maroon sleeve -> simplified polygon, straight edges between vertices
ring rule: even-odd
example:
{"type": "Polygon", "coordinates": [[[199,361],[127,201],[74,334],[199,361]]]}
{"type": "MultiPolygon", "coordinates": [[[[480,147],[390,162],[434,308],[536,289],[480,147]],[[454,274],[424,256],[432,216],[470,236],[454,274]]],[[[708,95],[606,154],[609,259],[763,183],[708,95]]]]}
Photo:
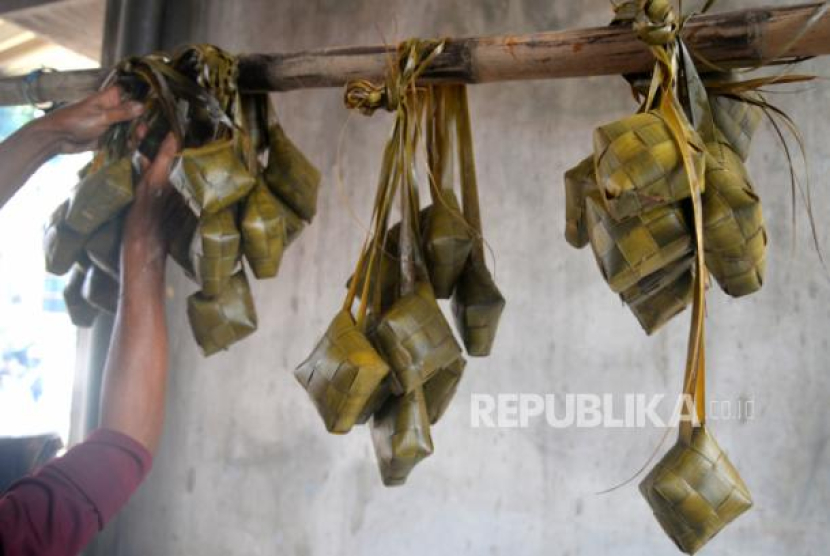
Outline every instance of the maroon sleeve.
{"type": "Polygon", "coordinates": [[[69,450],[65,455],[50,462],[31,475],[13,484],[0,500],[0,556],[75,556],[127,501],[149,471],[152,460],[151,455],[140,443],[125,435],[111,430],[99,429],[89,436],[87,440],[69,450]]]}

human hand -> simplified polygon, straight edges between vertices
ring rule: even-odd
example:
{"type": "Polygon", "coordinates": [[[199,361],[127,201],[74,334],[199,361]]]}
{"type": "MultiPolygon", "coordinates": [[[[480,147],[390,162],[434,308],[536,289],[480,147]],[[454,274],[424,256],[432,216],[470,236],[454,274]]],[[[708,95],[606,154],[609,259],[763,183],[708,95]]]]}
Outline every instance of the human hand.
{"type": "Polygon", "coordinates": [[[57,143],[59,152],[66,154],[75,153],[94,149],[99,138],[114,124],[134,119],[143,113],[144,108],[141,103],[122,99],[121,90],[115,85],[77,102],[51,112],[36,121],[37,125],[48,131],[57,143]]]}
{"type": "Polygon", "coordinates": [[[126,217],[123,240],[125,252],[132,253],[151,258],[165,258],[169,241],[169,229],[175,226],[175,222],[171,222],[177,208],[183,203],[169,181],[169,173],[179,150],[178,140],[169,133],[162,143],[154,160],[150,161],[144,157],[140,156],[141,175],[135,190],[135,198],[126,217]]]}

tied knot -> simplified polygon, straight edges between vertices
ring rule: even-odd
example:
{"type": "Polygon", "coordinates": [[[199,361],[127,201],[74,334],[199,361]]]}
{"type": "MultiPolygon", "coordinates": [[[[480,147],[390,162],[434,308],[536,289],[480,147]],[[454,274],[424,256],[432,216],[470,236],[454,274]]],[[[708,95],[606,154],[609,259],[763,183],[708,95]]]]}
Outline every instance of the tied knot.
{"type": "Polygon", "coordinates": [[[665,46],[673,42],[676,38],[680,27],[679,22],[669,0],[629,0],[615,7],[615,17],[614,22],[630,22],[639,39],[651,46],[665,46]]]}
{"type": "Polygon", "coordinates": [[[437,55],[443,51],[445,41],[410,39],[400,44],[397,49],[397,63],[387,76],[385,83],[379,84],[363,79],[349,82],[346,86],[344,101],[347,108],[359,110],[362,114],[371,116],[376,110],[381,108],[391,112],[398,110],[409,91],[414,91],[416,81],[437,55]]]}
{"type": "Polygon", "coordinates": [[[391,112],[397,110],[400,103],[400,96],[389,93],[393,90],[386,84],[379,85],[366,80],[357,80],[348,83],[345,92],[344,101],[347,108],[359,110],[364,115],[370,116],[377,110],[381,108],[391,112]]]}

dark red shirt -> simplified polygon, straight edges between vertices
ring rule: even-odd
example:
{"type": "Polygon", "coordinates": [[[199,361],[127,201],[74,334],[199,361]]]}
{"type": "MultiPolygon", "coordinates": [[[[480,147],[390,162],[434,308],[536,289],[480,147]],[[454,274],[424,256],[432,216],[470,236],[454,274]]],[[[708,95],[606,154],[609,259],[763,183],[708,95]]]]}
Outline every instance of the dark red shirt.
{"type": "Polygon", "coordinates": [[[152,457],[142,445],[130,437],[111,430],[99,429],[90,435],[86,441],[72,448],[63,456],[48,463],[31,475],[14,483],[0,499],[0,556],[75,556],[92,538],[123,506],[150,470],[152,457]]]}

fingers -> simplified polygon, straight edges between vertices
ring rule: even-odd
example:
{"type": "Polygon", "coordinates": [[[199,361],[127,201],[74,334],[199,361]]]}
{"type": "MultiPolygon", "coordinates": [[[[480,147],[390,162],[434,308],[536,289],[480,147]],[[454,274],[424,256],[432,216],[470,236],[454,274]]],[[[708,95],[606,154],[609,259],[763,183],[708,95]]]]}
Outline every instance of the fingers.
{"type": "Polygon", "coordinates": [[[133,101],[126,101],[115,107],[105,109],[104,116],[107,125],[111,125],[117,123],[131,120],[141,115],[144,111],[144,107],[141,103],[133,101]]]}
{"type": "Polygon", "coordinates": [[[151,187],[161,187],[167,184],[171,167],[173,162],[177,155],[179,150],[179,146],[178,142],[173,134],[168,134],[162,143],[154,160],[147,165],[146,158],[142,163],[144,170],[144,181],[151,187]]]}

